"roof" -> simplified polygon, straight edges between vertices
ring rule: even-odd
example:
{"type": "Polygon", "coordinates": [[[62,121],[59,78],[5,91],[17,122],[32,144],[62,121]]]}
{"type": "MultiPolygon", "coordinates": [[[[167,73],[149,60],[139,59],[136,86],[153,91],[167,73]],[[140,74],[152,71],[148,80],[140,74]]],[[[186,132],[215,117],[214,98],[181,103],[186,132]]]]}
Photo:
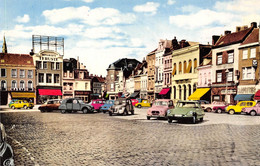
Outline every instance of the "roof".
{"type": "Polygon", "coordinates": [[[219,39],[214,46],[214,47],[218,47],[234,44],[241,42],[249,35],[254,28],[252,27],[248,28],[248,29],[237,32],[236,32],[222,36],[219,39]]]}
{"type": "Polygon", "coordinates": [[[253,28],[252,34],[251,32],[243,42],[241,45],[244,45],[257,42],[259,41],[259,28],[255,28],[254,30],[253,28]]]}
{"type": "Polygon", "coordinates": [[[28,54],[20,54],[4,53],[0,53],[0,64],[8,65],[23,66],[27,66],[34,67],[33,58],[28,54]]]}

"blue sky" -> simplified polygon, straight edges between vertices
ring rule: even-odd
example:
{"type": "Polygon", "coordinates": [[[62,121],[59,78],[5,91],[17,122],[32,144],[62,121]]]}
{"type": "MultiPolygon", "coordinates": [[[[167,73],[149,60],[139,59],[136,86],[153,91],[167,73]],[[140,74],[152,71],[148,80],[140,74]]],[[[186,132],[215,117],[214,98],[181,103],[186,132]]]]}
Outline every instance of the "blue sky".
{"type": "MultiPolygon", "coordinates": [[[[159,39],[173,39],[175,35],[178,41],[184,39],[190,41],[199,42],[203,44],[211,43],[211,35],[222,35],[225,30],[235,31],[236,26],[248,25],[252,22],[260,22],[259,0],[173,0],[21,0],[1,0],[0,11],[0,31],[1,37],[5,34],[9,53],[29,53],[32,46],[31,41],[32,35],[42,35],[64,37],[65,41],[65,58],[75,57],[79,56],[80,61],[85,64],[91,74],[106,75],[106,68],[112,63],[120,58],[135,58],[140,61],[151,51],[157,48],[159,39]]],[[[2,45],[3,36],[0,40],[2,45]]]]}

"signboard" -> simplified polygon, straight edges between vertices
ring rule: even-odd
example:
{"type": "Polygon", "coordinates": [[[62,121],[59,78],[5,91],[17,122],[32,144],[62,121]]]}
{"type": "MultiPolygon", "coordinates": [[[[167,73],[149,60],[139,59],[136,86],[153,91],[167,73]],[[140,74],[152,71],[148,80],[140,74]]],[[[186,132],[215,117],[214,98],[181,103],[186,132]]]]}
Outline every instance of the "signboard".
{"type": "Polygon", "coordinates": [[[75,91],[75,95],[89,95],[91,93],[88,91],[75,91]]]}

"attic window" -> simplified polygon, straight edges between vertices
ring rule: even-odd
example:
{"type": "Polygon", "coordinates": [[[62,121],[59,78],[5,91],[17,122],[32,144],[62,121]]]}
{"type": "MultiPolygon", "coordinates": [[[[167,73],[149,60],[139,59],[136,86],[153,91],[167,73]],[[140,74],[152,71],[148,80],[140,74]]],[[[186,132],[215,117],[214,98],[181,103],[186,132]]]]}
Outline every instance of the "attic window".
{"type": "Polygon", "coordinates": [[[28,64],[31,64],[31,61],[27,61],[28,64]]]}
{"type": "Polygon", "coordinates": [[[3,59],[1,59],[1,63],[4,63],[6,61],[3,59]]]}

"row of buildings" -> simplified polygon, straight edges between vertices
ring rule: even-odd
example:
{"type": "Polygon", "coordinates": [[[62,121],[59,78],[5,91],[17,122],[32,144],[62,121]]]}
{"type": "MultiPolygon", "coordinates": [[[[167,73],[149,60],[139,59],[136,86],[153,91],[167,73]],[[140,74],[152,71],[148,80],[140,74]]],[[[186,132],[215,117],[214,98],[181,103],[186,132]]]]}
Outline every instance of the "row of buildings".
{"type": "Polygon", "coordinates": [[[8,53],[5,38],[4,39],[2,50],[0,54],[0,101],[1,105],[6,105],[13,99],[25,99],[33,101],[38,104],[44,102],[49,99],[61,99],[74,97],[81,98],[83,101],[88,102],[92,99],[101,98],[105,89],[105,77],[90,74],[84,65],[80,63],[78,58],[63,59],[63,56],[56,51],[50,50],[42,50],[35,54],[33,50],[28,54],[16,54],[8,53]]]}
{"type": "Polygon", "coordinates": [[[260,60],[259,47],[259,29],[254,21],[250,26],[237,26],[235,32],[228,31],[224,31],[224,35],[216,35],[212,36],[212,44],[203,45],[197,42],[192,42],[184,40],[179,41],[175,38],[171,40],[160,40],[157,48],[152,51],[146,56],[142,62],[130,61],[121,66],[119,63],[130,59],[121,59],[109,65],[106,79],[107,94],[109,98],[113,99],[122,95],[127,95],[134,98],[145,98],[151,101],[157,98],[170,98],[176,100],[196,100],[221,101],[229,103],[234,103],[240,100],[251,100],[259,96],[260,83],[259,82],[260,78],[259,65],[260,60]],[[132,73],[124,76],[124,70],[126,66],[133,66],[132,73]]]}

